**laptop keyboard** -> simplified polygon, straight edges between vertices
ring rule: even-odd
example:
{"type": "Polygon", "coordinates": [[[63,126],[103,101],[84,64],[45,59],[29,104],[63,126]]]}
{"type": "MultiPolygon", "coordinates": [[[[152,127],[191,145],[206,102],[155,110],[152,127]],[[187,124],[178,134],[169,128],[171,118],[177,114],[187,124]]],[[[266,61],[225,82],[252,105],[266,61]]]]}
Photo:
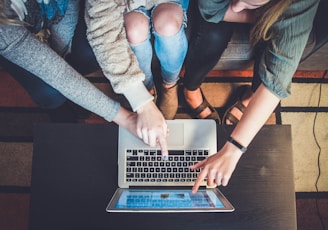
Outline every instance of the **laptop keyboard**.
{"type": "Polygon", "coordinates": [[[189,167],[194,164],[205,159],[209,154],[208,149],[186,150],[169,150],[168,160],[165,161],[162,159],[161,150],[127,149],[126,152],[126,182],[173,182],[194,182],[196,179],[201,169],[191,170],[189,167]]]}

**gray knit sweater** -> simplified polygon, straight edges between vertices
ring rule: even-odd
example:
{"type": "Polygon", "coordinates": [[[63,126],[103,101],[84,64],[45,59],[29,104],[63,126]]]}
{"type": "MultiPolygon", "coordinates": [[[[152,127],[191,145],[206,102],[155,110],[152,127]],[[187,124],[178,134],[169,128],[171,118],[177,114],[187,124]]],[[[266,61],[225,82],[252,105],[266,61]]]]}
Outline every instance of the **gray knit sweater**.
{"type": "MultiPolygon", "coordinates": [[[[6,25],[0,25],[0,55],[30,72],[61,92],[64,96],[83,107],[110,121],[117,115],[120,107],[119,103],[114,101],[99,90],[86,79],[77,72],[59,55],[48,46],[41,42],[23,26],[11,25],[4,24],[6,25]]],[[[78,6],[77,1],[69,1],[73,4],[69,6],[74,8],[78,6]]]]}
{"type": "MultiPolygon", "coordinates": [[[[66,63],[66,61],[48,46],[42,43],[23,26],[5,25],[0,25],[0,53],[3,57],[27,70],[43,80],[50,85],[58,90],[66,97],[77,104],[93,112],[110,121],[117,115],[120,105],[101,92],[66,63]]],[[[113,0],[104,0],[100,1],[92,0],[88,0],[86,6],[86,20],[88,28],[87,36],[105,75],[110,81],[115,92],[125,95],[129,101],[134,111],[153,98],[149,93],[143,84],[144,75],[138,66],[137,60],[129,46],[123,25],[123,8],[118,6],[113,0]]],[[[134,1],[137,5],[145,1],[148,8],[156,4],[167,1],[160,0],[142,1],[134,1]]],[[[77,0],[68,3],[72,5],[77,5],[77,0]]]]}

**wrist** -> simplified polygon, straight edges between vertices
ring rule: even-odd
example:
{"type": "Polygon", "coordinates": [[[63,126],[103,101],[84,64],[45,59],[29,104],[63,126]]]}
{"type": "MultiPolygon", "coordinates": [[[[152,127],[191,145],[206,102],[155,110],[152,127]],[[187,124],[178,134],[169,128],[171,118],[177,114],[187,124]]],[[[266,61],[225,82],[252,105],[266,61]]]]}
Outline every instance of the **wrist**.
{"type": "Polygon", "coordinates": [[[237,141],[233,138],[230,136],[229,138],[228,136],[227,142],[228,142],[234,146],[234,147],[238,149],[243,153],[245,153],[247,151],[247,147],[244,146],[237,141]]]}
{"type": "Polygon", "coordinates": [[[154,97],[150,94],[142,82],[138,82],[136,83],[125,91],[124,94],[124,95],[129,102],[131,106],[133,111],[136,112],[140,108],[149,102],[153,100],[154,97]]]}
{"type": "Polygon", "coordinates": [[[152,100],[147,102],[146,103],[139,107],[136,111],[137,114],[146,113],[147,113],[153,109],[155,107],[156,107],[153,101],[152,100]]]}
{"type": "Polygon", "coordinates": [[[126,126],[127,122],[128,124],[132,115],[133,117],[133,113],[129,111],[122,107],[120,107],[119,111],[115,117],[114,116],[113,122],[114,122],[120,126],[126,126]]]}
{"type": "Polygon", "coordinates": [[[114,122],[119,125],[121,125],[122,121],[125,120],[128,113],[127,112],[123,107],[120,107],[118,112],[114,118],[113,117],[113,122],[114,122]]]}

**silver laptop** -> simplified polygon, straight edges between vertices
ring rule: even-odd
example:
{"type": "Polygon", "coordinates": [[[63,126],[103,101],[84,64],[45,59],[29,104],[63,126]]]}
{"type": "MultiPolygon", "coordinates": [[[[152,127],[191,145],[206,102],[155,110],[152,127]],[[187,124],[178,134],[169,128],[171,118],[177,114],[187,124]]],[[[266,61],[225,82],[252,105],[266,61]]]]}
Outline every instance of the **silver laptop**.
{"type": "Polygon", "coordinates": [[[194,164],[217,152],[217,127],[214,120],[189,119],[167,120],[169,131],[169,135],[167,139],[169,155],[165,162],[162,158],[160,147],[152,148],[145,144],[139,139],[122,127],[119,128],[118,151],[118,188],[108,205],[106,209],[107,212],[230,212],[235,209],[218,188],[207,188],[205,180],[196,194],[191,194],[191,189],[200,171],[201,170],[191,170],[189,167],[194,164]]]}

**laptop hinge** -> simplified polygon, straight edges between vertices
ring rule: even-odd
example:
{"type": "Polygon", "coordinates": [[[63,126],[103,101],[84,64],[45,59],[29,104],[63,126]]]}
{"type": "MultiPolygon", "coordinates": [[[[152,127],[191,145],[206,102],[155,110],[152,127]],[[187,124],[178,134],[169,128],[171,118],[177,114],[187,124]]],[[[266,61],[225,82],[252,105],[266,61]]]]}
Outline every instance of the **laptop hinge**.
{"type": "MultiPolygon", "coordinates": [[[[155,189],[153,190],[158,189],[162,189],[160,190],[167,189],[181,189],[190,190],[193,188],[190,186],[129,186],[129,189],[150,189],[148,190],[155,189]]],[[[200,186],[199,189],[206,189],[206,186],[200,186]]]]}

